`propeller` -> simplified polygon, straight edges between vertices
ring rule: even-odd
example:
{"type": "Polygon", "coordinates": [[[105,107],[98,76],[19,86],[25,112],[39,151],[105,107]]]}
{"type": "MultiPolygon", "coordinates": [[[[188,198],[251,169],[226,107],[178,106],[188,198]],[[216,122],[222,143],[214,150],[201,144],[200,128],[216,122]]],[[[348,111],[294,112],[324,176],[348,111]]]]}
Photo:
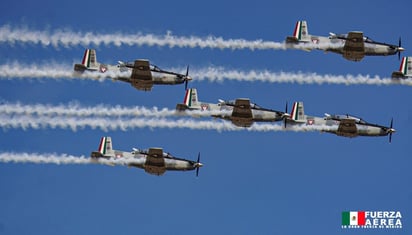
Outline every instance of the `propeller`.
{"type": "Polygon", "coordinates": [[[287,124],[287,117],[289,116],[288,111],[288,103],[287,101],[285,107],[284,122],[284,128],[286,128],[287,124]]]}
{"type": "Polygon", "coordinates": [[[199,172],[199,168],[204,165],[201,163],[200,162],[200,153],[199,151],[197,161],[195,165],[196,169],[196,177],[198,177],[199,172]]]}
{"type": "Polygon", "coordinates": [[[185,78],[185,90],[187,90],[188,83],[189,77],[190,79],[189,74],[189,66],[188,64],[186,73],[185,78]]]}
{"type": "Polygon", "coordinates": [[[401,37],[399,37],[398,46],[398,60],[400,60],[400,55],[401,51],[405,50],[401,47],[401,37]]]}
{"type": "Polygon", "coordinates": [[[392,133],[395,132],[395,129],[393,129],[393,119],[392,117],[390,124],[390,129],[388,130],[389,134],[389,143],[391,143],[392,137],[392,133]]]}

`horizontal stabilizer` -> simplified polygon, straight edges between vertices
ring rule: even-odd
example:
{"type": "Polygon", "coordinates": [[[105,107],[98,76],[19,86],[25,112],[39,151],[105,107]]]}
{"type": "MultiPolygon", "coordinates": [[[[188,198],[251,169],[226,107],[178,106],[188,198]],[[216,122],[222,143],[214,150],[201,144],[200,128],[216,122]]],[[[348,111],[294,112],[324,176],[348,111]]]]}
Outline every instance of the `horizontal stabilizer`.
{"type": "Polygon", "coordinates": [[[176,106],[176,110],[179,111],[184,111],[189,109],[189,107],[185,104],[177,104],[176,106]]]}
{"type": "Polygon", "coordinates": [[[75,64],[74,67],[74,71],[78,72],[82,72],[81,73],[87,70],[87,67],[85,65],[81,64],[75,64]]]}
{"type": "Polygon", "coordinates": [[[91,154],[91,158],[100,158],[104,157],[102,153],[98,152],[92,152],[91,154]]]}
{"type": "Polygon", "coordinates": [[[300,41],[295,37],[288,36],[286,39],[286,43],[294,43],[296,44],[300,41]]]}
{"type": "Polygon", "coordinates": [[[394,71],[391,76],[391,78],[396,79],[401,79],[399,78],[405,79],[406,77],[402,72],[398,71],[394,71]]]}

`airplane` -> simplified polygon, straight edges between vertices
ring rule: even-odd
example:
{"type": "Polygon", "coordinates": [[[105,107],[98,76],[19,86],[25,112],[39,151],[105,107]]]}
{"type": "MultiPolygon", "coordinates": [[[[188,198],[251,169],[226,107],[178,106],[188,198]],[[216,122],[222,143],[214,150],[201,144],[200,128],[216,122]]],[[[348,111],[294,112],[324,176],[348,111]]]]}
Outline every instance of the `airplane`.
{"type": "Polygon", "coordinates": [[[366,56],[384,56],[397,54],[400,60],[400,52],[405,50],[401,46],[401,40],[399,37],[399,44],[395,45],[374,41],[370,38],[363,35],[363,32],[357,31],[352,31],[347,34],[338,34],[330,33],[330,37],[322,36],[318,36],[310,35],[308,31],[307,22],[305,21],[297,21],[293,36],[288,36],[286,39],[286,48],[300,48],[309,51],[313,48],[320,49],[328,52],[328,51],[340,54],[346,59],[352,61],[360,61],[366,56]],[[304,45],[302,46],[309,45],[309,47],[298,47],[304,45]],[[319,45],[321,44],[325,44],[321,47],[319,45]]]}
{"type": "Polygon", "coordinates": [[[74,64],[74,71],[80,73],[87,71],[104,73],[108,71],[119,72],[124,72],[131,71],[131,75],[120,76],[113,79],[129,83],[138,90],[149,91],[152,89],[153,85],[172,85],[185,83],[185,89],[187,89],[187,82],[193,79],[189,75],[189,66],[187,67],[186,74],[181,74],[160,69],[158,66],[150,64],[149,60],[141,59],[136,60],[133,62],[126,62],[119,61],[117,65],[108,65],[97,62],[96,53],[95,49],[86,49],[84,55],[83,59],[81,64],[74,64]]]}
{"type": "Polygon", "coordinates": [[[194,161],[184,159],[175,157],[168,153],[163,152],[163,148],[149,148],[149,150],[140,150],[135,148],[130,152],[115,150],[112,148],[112,144],[111,137],[102,137],[99,146],[98,150],[91,153],[92,160],[97,161],[100,159],[113,160],[107,164],[113,164],[113,161],[125,161],[129,167],[135,167],[139,168],[144,169],[147,173],[160,176],[164,174],[167,171],[183,171],[196,170],[196,177],[199,173],[199,168],[204,165],[200,162],[200,152],[196,162],[194,161]]]}
{"type": "Polygon", "coordinates": [[[358,117],[347,114],[341,115],[332,115],[325,113],[325,117],[318,117],[306,115],[305,116],[303,102],[295,102],[289,117],[285,119],[285,125],[308,125],[306,126],[314,125],[323,126],[326,128],[320,132],[326,132],[338,135],[339,136],[347,137],[351,138],[359,136],[385,136],[389,135],[389,143],[392,139],[392,134],[397,131],[393,127],[393,118],[391,121],[389,127],[384,126],[376,124],[369,123],[358,117]]]}
{"type": "Polygon", "coordinates": [[[263,108],[256,104],[250,102],[250,100],[245,98],[239,98],[234,101],[227,101],[219,100],[218,104],[202,102],[198,100],[198,93],[196,88],[192,88],[187,90],[185,95],[183,104],[177,104],[176,109],[178,111],[192,110],[209,111],[222,111],[221,114],[212,114],[211,117],[219,118],[232,121],[233,124],[240,127],[249,127],[255,122],[274,122],[282,120],[289,115],[284,112],[263,108]]]}
{"type": "Polygon", "coordinates": [[[412,57],[403,57],[400,66],[399,71],[394,71],[391,76],[394,79],[398,79],[402,78],[403,79],[412,78],[412,57]]]}

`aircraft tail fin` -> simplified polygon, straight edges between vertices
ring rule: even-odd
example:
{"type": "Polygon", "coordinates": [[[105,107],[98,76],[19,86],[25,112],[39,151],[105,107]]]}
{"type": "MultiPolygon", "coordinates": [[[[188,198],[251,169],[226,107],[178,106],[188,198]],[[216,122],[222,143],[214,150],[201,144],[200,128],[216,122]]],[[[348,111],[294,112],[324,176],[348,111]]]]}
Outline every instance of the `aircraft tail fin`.
{"type": "Polygon", "coordinates": [[[399,71],[394,71],[392,74],[392,78],[403,78],[412,77],[412,57],[403,57],[400,66],[399,71]]]}
{"type": "Polygon", "coordinates": [[[193,109],[199,106],[199,103],[197,93],[197,89],[193,88],[189,88],[191,89],[187,89],[184,98],[183,103],[177,105],[176,109],[182,111],[188,109],[193,109]]]}
{"type": "Polygon", "coordinates": [[[306,42],[310,41],[310,36],[308,32],[307,22],[305,21],[297,21],[296,25],[295,26],[294,33],[292,38],[293,38],[298,41],[302,41],[306,42]]]}
{"type": "Polygon", "coordinates": [[[114,156],[114,151],[112,147],[112,144],[111,137],[102,137],[100,142],[98,150],[94,152],[92,152],[91,157],[93,158],[106,157],[110,157],[114,156]]]}
{"type": "Polygon", "coordinates": [[[305,120],[304,107],[303,102],[294,102],[291,113],[290,114],[290,119],[292,119],[294,121],[303,121],[305,120]]]}
{"type": "Polygon", "coordinates": [[[97,59],[96,54],[96,53],[95,49],[86,49],[84,55],[82,62],[83,65],[89,68],[98,67],[97,59]]]}
{"type": "Polygon", "coordinates": [[[97,61],[96,53],[95,49],[86,49],[84,53],[83,59],[81,64],[75,64],[74,70],[77,71],[82,72],[88,69],[90,69],[95,70],[99,68],[99,64],[97,61]]]}
{"type": "Polygon", "coordinates": [[[190,107],[197,106],[199,105],[198,94],[197,89],[195,88],[191,88],[188,95],[185,98],[185,104],[186,104],[190,107]]]}

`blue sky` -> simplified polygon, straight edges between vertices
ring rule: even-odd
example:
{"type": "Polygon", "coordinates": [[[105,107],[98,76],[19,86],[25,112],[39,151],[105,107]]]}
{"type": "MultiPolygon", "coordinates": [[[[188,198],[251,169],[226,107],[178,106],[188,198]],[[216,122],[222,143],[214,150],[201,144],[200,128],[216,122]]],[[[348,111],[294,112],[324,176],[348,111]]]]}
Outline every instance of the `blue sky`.
{"type": "MultiPolygon", "coordinates": [[[[390,145],[387,137],[372,138],[360,137],[352,139],[314,132],[221,132],[201,130],[148,128],[105,132],[88,128],[76,132],[59,129],[0,130],[0,152],[68,153],[79,157],[97,149],[100,136],[111,135],[115,149],[147,148],[160,146],[175,155],[194,160],[200,151],[204,165],[197,179],[194,172],[168,172],[162,177],[151,176],[139,169],[96,165],[70,165],[0,164],[0,234],[242,234],[389,234],[408,234],[411,230],[412,191],[410,185],[412,162],[409,149],[412,117],[410,86],[376,86],[308,85],[226,81],[219,83],[193,81],[190,86],[198,88],[200,100],[214,102],[220,98],[229,99],[248,97],[263,107],[283,110],[286,101],[303,100],[306,114],[321,116],[325,113],[349,113],[362,117],[369,122],[388,125],[393,116],[396,131],[390,145]],[[392,230],[341,230],[341,212],[347,210],[401,210],[404,228],[392,230]]],[[[150,33],[162,35],[170,30],[176,35],[205,37],[210,35],[251,40],[260,39],[279,42],[292,33],[296,20],[307,19],[309,32],[315,35],[326,35],[330,32],[343,33],[359,29],[374,40],[396,44],[400,35],[408,56],[412,36],[406,21],[412,4],[408,1],[376,1],[372,4],[358,1],[333,2],[216,1],[124,1],[117,3],[110,1],[41,1],[0,2],[0,25],[23,26],[33,30],[53,30],[68,29],[77,32],[116,33],[150,33]]],[[[230,69],[299,72],[344,75],[348,74],[377,75],[387,77],[400,66],[397,56],[381,57],[367,57],[357,63],[345,60],[339,55],[317,51],[231,50],[125,46],[101,45],[97,48],[97,59],[104,63],[115,63],[119,60],[131,61],[137,58],[148,58],[160,67],[183,67],[189,64],[192,71],[208,66],[223,66],[230,69]]],[[[184,86],[155,86],[152,92],[138,92],[125,83],[39,79],[35,80],[2,79],[0,83],[0,101],[7,102],[54,104],[77,102],[89,107],[98,104],[173,108],[183,100],[184,86]]],[[[72,68],[73,64],[80,61],[84,50],[83,46],[53,48],[34,44],[4,44],[0,45],[0,64],[12,63],[37,64],[54,63],[72,68]]]]}

